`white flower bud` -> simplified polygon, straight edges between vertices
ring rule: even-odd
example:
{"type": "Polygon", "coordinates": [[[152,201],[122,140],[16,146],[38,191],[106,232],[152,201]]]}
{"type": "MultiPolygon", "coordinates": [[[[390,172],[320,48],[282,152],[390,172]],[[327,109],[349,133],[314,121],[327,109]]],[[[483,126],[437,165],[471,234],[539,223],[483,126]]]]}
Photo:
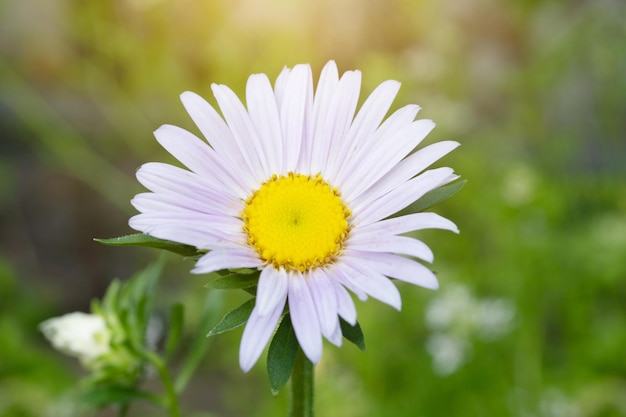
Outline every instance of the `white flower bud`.
{"type": "Polygon", "coordinates": [[[62,316],[49,319],[40,324],[40,329],[55,348],[69,355],[79,358],[83,364],[87,365],[94,360],[110,352],[110,332],[104,320],[101,316],[78,312],[74,312],[62,316]]]}

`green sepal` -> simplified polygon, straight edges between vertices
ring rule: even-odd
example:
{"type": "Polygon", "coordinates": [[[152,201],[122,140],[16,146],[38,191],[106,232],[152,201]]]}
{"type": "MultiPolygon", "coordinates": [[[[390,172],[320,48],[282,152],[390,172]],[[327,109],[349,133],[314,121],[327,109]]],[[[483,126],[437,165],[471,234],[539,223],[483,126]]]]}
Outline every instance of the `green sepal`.
{"type": "Polygon", "coordinates": [[[183,325],[184,321],[184,306],[180,303],[174,303],[170,309],[169,324],[169,329],[165,345],[165,357],[168,358],[173,354],[178,346],[182,336],[183,325]]]}
{"type": "Polygon", "coordinates": [[[153,403],[158,404],[160,403],[159,399],[153,394],[130,387],[108,386],[110,387],[97,388],[91,389],[83,393],[79,398],[81,401],[94,406],[105,406],[111,404],[126,404],[136,400],[146,400],[153,403]]]}
{"type": "Polygon", "coordinates": [[[344,320],[340,318],[340,325],[343,336],[345,338],[349,341],[357,346],[360,350],[365,351],[365,346],[364,335],[360,326],[358,322],[353,326],[344,320]]]}
{"type": "Polygon", "coordinates": [[[246,289],[256,287],[258,283],[260,271],[253,271],[249,273],[234,272],[220,277],[208,282],[205,286],[207,288],[224,290],[222,289],[246,289]]]}
{"type": "Polygon", "coordinates": [[[138,233],[119,237],[102,239],[98,238],[94,238],[94,241],[110,246],[131,246],[148,247],[166,250],[187,257],[196,257],[204,253],[192,246],[166,240],[160,239],[142,233],[138,233]]]}
{"type": "Polygon", "coordinates": [[[389,217],[396,217],[425,211],[436,204],[450,197],[456,193],[466,184],[467,180],[460,180],[432,190],[413,203],[391,216],[389,217]]]}
{"type": "Polygon", "coordinates": [[[243,304],[227,313],[221,320],[206,336],[212,336],[232,330],[244,324],[248,319],[255,305],[255,298],[251,298],[243,304]]]}
{"type": "Polygon", "coordinates": [[[292,373],[298,350],[298,344],[289,315],[287,313],[282,320],[272,340],[268,350],[267,363],[267,368],[270,384],[272,394],[276,396],[288,381],[292,373]]]}

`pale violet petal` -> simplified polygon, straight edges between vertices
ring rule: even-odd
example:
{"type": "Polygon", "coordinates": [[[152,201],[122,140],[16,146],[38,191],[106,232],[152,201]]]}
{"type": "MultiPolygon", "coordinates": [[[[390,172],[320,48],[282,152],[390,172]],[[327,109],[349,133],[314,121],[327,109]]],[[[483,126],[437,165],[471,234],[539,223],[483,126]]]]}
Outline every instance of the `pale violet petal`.
{"type": "Polygon", "coordinates": [[[167,193],[156,193],[148,192],[138,194],[131,199],[131,203],[138,211],[143,212],[161,211],[162,212],[186,212],[190,211],[194,212],[212,214],[218,214],[230,216],[238,216],[244,208],[242,200],[233,200],[232,202],[222,205],[214,204],[213,202],[205,204],[199,204],[198,198],[192,198],[188,196],[178,195],[167,193]]]}
{"type": "Polygon", "coordinates": [[[251,170],[259,185],[268,178],[269,174],[263,164],[265,161],[264,155],[259,154],[263,151],[258,138],[245,108],[237,96],[231,89],[224,85],[212,84],[212,90],[234,139],[238,149],[239,154],[243,157],[245,163],[251,170]]]}
{"type": "Polygon", "coordinates": [[[336,184],[343,187],[344,183],[349,182],[354,172],[372,152],[378,153],[377,148],[394,136],[399,131],[412,123],[420,109],[418,105],[406,105],[395,112],[381,124],[381,126],[367,138],[364,138],[362,143],[351,158],[346,158],[345,163],[340,169],[340,173],[336,180],[336,184]]]}
{"type": "Polygon", "coordinates": [[[256,74],[249,77],[246,89],[246,102],[250,117],[263,146],[263,154],[267,161],[267,165],[270,174],[282,172],[283,148],[283,143],[281,125],[276,99],[270,82],[265,74],[256,74]]]}
{"type": "MultiPolygon", "coordinates": [[[[144,213],[134,216],[134,220],[133,225],[145,229],[151,225],[158,227],[163,225],[184,226],[182,225],[194,226],[199,230],[204,230],[208,233],[214,233],[225,236],[234,235],[242,230],[242,221],[238,218],[227,216],[210,214],[191,212],[162,212],[152,212],[144,213]]],[[[151,232],[148,229],[147,233],[151,232]]]]}
{"type": "MultiPolygon", "coordinates": [[[[349,201],[359,201],[355,199],[382,177],[386,174],[413,149],[418,145],[435,126],[433,122],[426,119],[422,119],[414,122],[397,131],[393,136],[386,138],[385,142],[382,146],[386,148],[385,152],[371,152],[361,160],[361,164],[351,173],[351,175],[342,186],[342,190],[344,190],[344,197],[349,201]]],[[[373,193],[369,193],[368,196],[373,196],[373,193]]]]}
{"type": "Polygon", "coordinates": [[[383,275],[423,287],[431,289],[438,289],[438,282],[436,277],[432,271],[423,265],[416,261],[411,260],[398,255],[387,253],[365,252],[346,250],[346,256],[359,260],[360,264],[369,268],[383,275]]]}
{"type": "Polygon", "coordinates": [[[168,240],[193,246],[199,249],[203,249],[238,248],[246,243],[246,238],[242,232],[232,235],[225,236],[223,232],[216,230],[208,231],[197,224],[161,224],[145,225],[139,220],[144,214],[142,214],[131,217],[129,224],[132,228],[160,239],[168,240]]]}
{"type": "Polygon", "coordinates": [[[273,334],[283,311],[285,300],[281,303],[277,303],[274,309],[266,315],[259,314],[258,310],[255,306],[247,322],[242,336],[239,354],[240,367],[244,372],[248,372],[257,361],[262,353],[273,334]]]}
{"type": "Polygon", "coordinates": [[[195,173],[167,164],[155,162],[151,162],[143,165],[137,170],[136,176],[138,180],[143,186],[152,191],[159,194],[166,194],[174,196],[181,196],[197,200],[197,206],[215,205],[223,210],[233,204],[233,198],[213,188],[195,173]]]}
{"type": "Polygon", "coordinates": [[[421,149],[410,155],[401,161],[390,171],[367,190],[368,195],[383,195],[407,181],[450,152],[460,146],[459,142],[449,141],[444,141],[433,144],[421,149]]]}
{"type": "Polygon", "coordinates": [[[373,199],[359,199],[358,203],[351,206],[354,218],[354,224],[359,226],[369,224],[387,217],[397,212],[422,197],[426,193],[447,183],[453,180],[451,168],[444,167],[427,171],[420,175],[410,180],[383,196],[376,197],[370,196],[373,199]]]}
{"type": "Polygon", "coordinates": [[[331,343],[336,346],[340,347],[342,344],[343,340],[343,336],[340,325],[339,319],[336,315],[335,319],[335,323],[332,331],[331,334],[326,336],[326,337],[329,341],[331,343]]]}
{"type": "Polygon", "coordinates": [[[281,174],[296,170],[297,165],[300,155],[301,146],[306,132],[305,125],[305,119],[309,94],[312,94],[312,78],[310,65],[297,65],[289,73],[281,103],[280,111],[283,145],[283,170],[281,174]]]}
{"type": "Polygon", "coordinates": [[[316,310],[322,334],[327,338],[332,337],[337,321],[337,297],[335,293],[334,288],[321,268],[317,268],[304,274],[304,277],[307,282],[316,310]]]}
{"type": "Polygon", "coordinates": [[[433,253],[427,245],[416,239],[403,236],[385,235],[364,235],[362,234],[357,237],[350,237],[347,243],[347,248],[355,250],[371,252],[387,252],[413,256],[428,262],[432,262],[434,257],[433,253]]]}
{"type": "Polygon", "coordinates": [[[223,163],[223,161],[209,145],[191,133],[178,127],[170,125],[163,125],[154,132],[157,141],[172,155],[192,171],[202,176],[205,181],[222,192],[229,195],[235,195],[241,198],[246,198],[248,193],[244,184],[233,170],[227,165],[223,163]]]}
{"type": "MultiPolygon", "coordinates": [[[[365,263],[361,257],[347,255],[347,251],[340,266],[340,270],[347,279],[352,281],[352,283],[373,298],[391,306],[397,310],[401,310],[401,298],[398,290],[392,282],[387,277],[372,269],[365,263]]],[[[353,253],[359,253],[355,251],[350,251],[353,253]]]]}
{"type": "Polygon", "coordinates": [[[261,315],[269,314],[276,306],[279,302],[283,304],[288,292],[288,279],[287,274],[284,269],[278,269],[278,270],[271,266],[267,266],[262,270],[258,281],[256,307],[261,315]]]}
{"type": "MultiPolygon", "coordinates": [[[[322,165],[319,170],[324,178],[336,178],[338,172],[340,168],[340,161],[338,153],[341,142],[348,130],[354,117],[360,93],[361,83],[361,71],[348,71],[343,74],[340,80],[335,93],[330,103],[324,125],[319,126],[319,131],[316,130],[316,135],[324,135],[330,140],[328,152],[326,156],[320,155],[324,160],[318,160],[322,165]]],[[[314,157],[315,160],[320,157],[314,157]]]]}
{"type": "Polygon", "coordinates": [[[180,97],[185,108],[199,129],[211,145],[216,151],[220,158],[224,159],[229,165],[236,168],[242,182],[251,190],[258,188],[258,180],[253,174],[251,167],[247,164],[239,151],[231,131],[227,125],[214,108],[204,99],[195,93],[189,92],[183,92],[180,97]]]}
{"type": "Polygon", "coordinates": [[[388,111],[398,92],[400,87],[400,83],[393,80],[389,80],[380,84],[368,97],[356,115],[346,135],[342,140],[337,154],[343,159],[338,159],[338,163],[340,167],[337,176],[337,180],[341,182],[343,168],[345,168],[354,157],[358,153],[364,148],[369,150],[373,136],[388,111]]]}
{"type": "Polygon", "coordinates": [[[304,149],[301,155],[301,159],[299,165],[301,172],[315,174],[321,170],[328,156],[331,138],[323,133],[331,101],[339,83],[338,69],[334,61],[329,61],[322,70],[313,100],[313,107],[311,113],[311,120],[308,126],[308,130],[306,140],[303,144],[304,149]]]}
{"type": "Polygon", "coordinates": [[[196,263],[195,268],[190,272],[198,274],[213,272],[226,269],[251,268],[259,268],[263,266],[263,262],[259,259],[257,254],[252,249],[246,248],[228,249],[214,250],[201,257],[196,263]]]}
{"type": "Polygon", "coordinates": [[[309,360],[315,364],[321,359],[322,351],[322,337],[314,301],[306,281],[299,272],[289,272],[289,291],[288,298],[290,315],[296,337],[303,351],[309,360]]]}
{"type": "Polygon", "coordinates": [[[348,323],[352,326],[356,324],[357,316],[356,308],[354,302],[352,298],[348,292],[338,280],[334,279],[334,276],[330,276],[330,281],[334,288],[337,299],[337,305],[338,315],[344,319],[348,323]]]}
{"type": "Polygon", "coordinates": [[[381,234],[389,234],[396,235],[418,230],[431,229],[437,229],[448,230],[457,233],[459,232],[457,227],[454,223],[438,214],[429,212],[420,212],[383,220],[356,228],[351,231],[351,237],[366,235],[375,236],[381,234]]]}
{"type": "Polygon", "coordinates": [[[287,84],[289,77],[290,72],[291,74],[291,69],[285,66],[280,73],[276,79],[274,89],[274,93],[279,111],[283,104],[282,102],[287,88],[287,84]]]}

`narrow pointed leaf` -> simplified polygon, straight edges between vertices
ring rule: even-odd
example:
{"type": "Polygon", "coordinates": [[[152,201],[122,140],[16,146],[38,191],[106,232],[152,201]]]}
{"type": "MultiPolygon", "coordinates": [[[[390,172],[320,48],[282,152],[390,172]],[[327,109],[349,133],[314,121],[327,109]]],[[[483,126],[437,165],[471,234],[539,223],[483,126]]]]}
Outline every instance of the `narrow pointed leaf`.
{"type": "Polygon", "coordinates": [[[422,197],[402,210],[401,210],[390,217],[395,217],[415,213],[422,212],[457,193],[465,184],[468,180],[461,180],[435,189],[427,193],[422,197]]]}
{"type": "Polygon", "coordinates": [[[267,368],[272,394],[276,396],[288,381],[292,373],[298,350],[298,344],[289,315],[287,313],[280,324],[277,331],[272,340],[268,350],[267,363],[267,368]]]}
{"type": "Polygon", "coordinates": [[[340,325],[343,336],[345,338],[349,341],[357,346],[361,350],[365,350],[364,336],[360,326],[358,322],[353,326],[348,323],[340,318],[340,325]]]}
{"type": "Polygon", "coordinates": [[[255,270],[255,273],[232,273],[215,279],[207,283],[205,287],[213,289],[245,289],[257,286],[259,277],[259,272],[255,270]]]}
{"type": "Polygon", "coordinates": [[[197,256],[201,254],[196,248],[192,246],[170,241],[156,238],[142,233],[138,233],[119,237],[102,239],[98,238],[94,238],[94,241],[110,246],[133,246],[157,248],[166,250],[185,256],[190,257],[197,256]]]}
{"type": "Polygon", "coordinates": [[[255,298],[253,298],[227,313],[217,325],[209,332],[207,336],[212,336],[232,330],[244,324],[248,319],[255,305],[255,298]]]}
{"type": "Polygon", "coordinates": [[[181,339],[184,320],[184,307],[181,303],[177,303],[171,306],[169,321],[169,330],[165,345],[165,355],[167,359],[172,355],[178,346],[181,339]]]}

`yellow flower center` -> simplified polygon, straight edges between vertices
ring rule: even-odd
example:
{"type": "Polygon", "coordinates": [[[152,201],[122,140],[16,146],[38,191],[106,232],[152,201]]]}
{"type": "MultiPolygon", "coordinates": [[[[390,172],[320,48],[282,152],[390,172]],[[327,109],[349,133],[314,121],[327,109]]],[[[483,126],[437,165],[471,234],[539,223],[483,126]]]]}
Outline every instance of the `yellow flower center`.
{"type": "Polygon", "coordinates": [[[249,244],[255,249],[263,260],[277,268],[304,271],[332,263],[342,249],[350,229],[348,219],[350,212],[341,199],[337,189],[332,187],[319,175],[313,176],[290,173],[286,176],[273,176],[248,198],[242,216],[249,244]]]}

